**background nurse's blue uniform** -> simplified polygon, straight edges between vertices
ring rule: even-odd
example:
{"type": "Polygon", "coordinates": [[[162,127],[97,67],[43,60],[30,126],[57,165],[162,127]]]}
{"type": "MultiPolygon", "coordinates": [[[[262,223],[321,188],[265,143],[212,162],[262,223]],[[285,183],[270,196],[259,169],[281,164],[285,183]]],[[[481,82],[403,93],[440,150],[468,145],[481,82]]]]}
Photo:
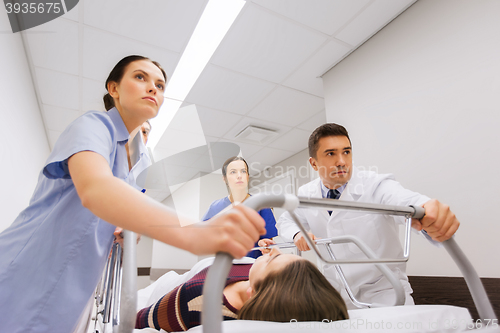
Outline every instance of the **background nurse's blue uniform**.
{"type": "MultiPolygon", "coordinates": [[[[276,237],[278,234],[276,227],[276,221],[273,213],[271,209],[267,208],[258,212],[265,221],[266,226],[266,234],[259,237],[259,239],[276,237]]],[[[224,197],[224,198],[214,201],[209,208],[201,220],[205,221],[213,217],[230,205],[232,204],[228,197],[224,197]]],[[[249,257],[256,258],[262,255],[261,251],[255,250],[250,252],[245,256],[249,257]]],[[[259,246],[257,241],[257,243],[255,243],[255,247],[259,246]]]]}

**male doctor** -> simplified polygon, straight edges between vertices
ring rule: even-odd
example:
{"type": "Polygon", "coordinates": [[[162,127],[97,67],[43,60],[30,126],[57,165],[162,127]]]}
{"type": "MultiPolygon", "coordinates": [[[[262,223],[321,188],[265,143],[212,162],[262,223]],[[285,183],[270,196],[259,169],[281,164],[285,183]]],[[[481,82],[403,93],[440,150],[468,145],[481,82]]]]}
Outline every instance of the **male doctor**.
{"type": "MultiPolygon", "coordinates": [[[[340,200],[391,205],[406,206],[412,205],[425,207],[426,215],[420,220],[413,220],[412,227],[417,230],[422,230],[425,236],[435,242],[441,242],[450,238],[459,227],[459,222],[447,205],[415,192],[405,189],[389,174],[380,174],[370,171],[362,171],[352,166],[352,148],[347,130],[342,125],[327,123],[317,128],[309,137],[309,162],[314,170],[318,172],[319,178],[299,187],[298,196],[312,198],[331,198],[340,200]]],[[[295,212],[312,239],[325,238],[344,235],[355,235],[363,241],[381,258],[394,258],[402,256],[403,250],[399,240],[398,225],[404,219],[392,216],[343,211],[332,211],[313,209],[297,209],[295,212]]],[[[341,267],[356,298],[363,302],[393,305],[396,298],[390,283],[373,264],[349,264],[341,267]]],[[[293,240],[299,250],[306,252],[309,248],[302,234],[287,211],[282,215],[277,223],[279,234],[285,241],[293,240]]],[[[366,259],[365,255],[353,244],[340,244],[332,246],[337,259],[366,259]]],[[[413,304],[412,291],[405,272],[406,263],[387,264],[401,282],[406,292],[406,305],[413,304]]],[[[325,275],[335,288],[340,291],[349,308],[356,308],[349,300],[333,265],[327,263],[323,268],[325,275]]]]}

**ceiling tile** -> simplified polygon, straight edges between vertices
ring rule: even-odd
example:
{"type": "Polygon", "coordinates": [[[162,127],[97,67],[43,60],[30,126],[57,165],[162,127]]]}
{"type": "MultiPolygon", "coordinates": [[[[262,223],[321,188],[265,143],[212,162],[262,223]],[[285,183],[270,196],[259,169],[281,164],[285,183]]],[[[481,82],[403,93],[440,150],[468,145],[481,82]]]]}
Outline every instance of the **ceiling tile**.
{"type": "Polygon", "coordinates": [[[289,126],[295,127],[314,114],[325,108],[324,101],[322,98],[284,87],[279,87],[248,114],[248,116],[267,120],[272,122],[279,123],[289,126]]]}
{"type": "MultiPolygon", "coordinates": [[[[154,150],[155,158],[160,154],[168,153],[168,156],[174,153],[184,152],[194,148],[206,145],[206,141],[196,106],[192,105],[189,105],[182,108],[180,108],[163,134],[154,150]]],[[[155,131],[154,123],[151,131],[155,131]]]]}
{"type": "Polygon", "coordinates": [[[240,148],[240,153],[242,157],[246,159],[247,158],[252,155],[256,153],[264,147],[260,145],[246,143],[238,142],[234,140],[231,140],[223,138],[218,141],[219,143],[222,142],[226,142],[233,143],[239,146],[240,148]]]}
{"type": "MultiPolygon", "coordinates": [[[[127,0],[84,0],[84,24],[91,26],[149,44],[156,45],[175,52],[182,53],[194,30],[208,0],[191,0],[187,1],[169,0],[143,0],[139,1],[127,0]]],[[[113,47],[119,43],[112,43],[113,47]]]]}
{"type": "Polygon", "coordinates": [[[86,112],[90,110],[105,111],[103,100],[103,95],[107,92],[104,88],[104,81],[100,82],[93,80],[83,78],[82,83],[83,83],[82,98],[82,110],[80,111],[86,112]]]}
{"type": "Polygon", "coordinates": [[[9,19],[7,13],[7,11],[2,11],[4,10],[0,11],[0,30],[2,33],[3,34],[2,37],[6,37],[8,33],[10,36],[14,36],[18,37],[16,35],[12,34],[12,30],[9,19]]]}
{"type": "Polygon", "coordinates": [[[166,169],[166,180],[169,186],[177,185],[179,182],[177,181],[182,174],[186,171],[186,167],[185,166],[181,166],[169,165],[166,169]]]}
{"type": "Polygon", "coordinates": [[[334,40],[332,40],[323,47],[302,66],[287,79],[282,84],[317,96],[323,97],[323,82],[321,77],[325,72],[342,59],[344,55],[352,49],[334,40]]]}
{"type": "Polygon", "coordinates": [[[76,6],[64,15],[61,17],[63,18],[71,20],[78,22],[79,20],[79,5],[77,4],[76,6]]]}
{"type": "Polygon", "coordinates": [[[165,158],[173,155],[180,152],[181,150],[169,148],[163,148],[156,146],[153,152],[153,157],[154,161],[158,162],[165,158]]]}
{"type": "Polygon", "coordinates": [[[61,132],[65,130],[67,126],[82,114],[80,111],[52,106],[48,105],[42,105],[42,113],[46,129],[61,132]]]}
{"type": "Polygon", "coordinates": [[[198,112],[203,130],[205,136],[210,136],[220,138],[232,128],[233,128],[240,119],[243,117],[232,113],[225,112],[212,109],[201,106],[197,106],[198,112]]]}
{"type": "Polygon", "coordinates": [[[35,68],[37,82],[42,102],[44,104],[70,109],[77,110],[79,109],[79,80],[77,76],[62,73],[40,68],[35,68]]]}
{"type": "MultiPolygon", "coordinates": [[[[184,131],[167,128],[157,145],[158,148],[165,149],[170,149],[177,152],[186,151],[193,148],[205,145],[206,141],[203,133],[195,134],[191,132],[184,131]]],[[[154,127],[152,130],[155,131],[154,127]]]]}
{"type": "Polygon", "coordinates": [[[169,182],[176,185],[178,184],[182,184],[189,181],[194,179],[199,178],[200,173],[199,169],[195,167],[193,168],[189,167],[185,167],[182,173],[176,177],[171,177],[172,179],[171,181],[169,178],[169,182]]]}
{"type": "Polygon", "coordinates": [[[160,63],[166,72],[170,78],[180,57],[180,54],[175,53],[137,41],[132,40],[126,37],[118,36],[91,28],[85,26],[83,41],[83,76],[90,79],[104,82],[112,69],[120,59],[126,56],[135,54],[145,56],[160,63]]]}
{"type": "Polygon", "coordinates": [[[213,143],[219,141],[220,138],[218,137],[209,136],[205,135],[205,136],[207,143],[213,143]]]}
{"type": "Polygon", "coordinates": [[[302,123],[298,126],[297,127],[297,128],[305,130],[311,133],[318,127],[327,122],[326,118],[326,114],[325,110],[321,111],[302,123]]]}
{"type": "Polygon", "coordinates": [[[349,21],[358,12],[371,0],[358,0],[354,1],[350,0],[279,0],[268,1],[270,0],[253,0],[252,2],[276,12],[293,20],[329,35],[333,34],[349,21]]]}
{"type": "Polygon", "coordinates": [[[401,0],[397,1],[391,0],[377,0],[371,4],[341,31],[335,35],[336,38],[345,42],[353,46],[357,46],[382,28],[411,4],[417,0],[401,0]]]}
{"type": "Polygon", "coordinates": [[[146,191],[146,195],[147,195],[156,201],[161,202],[167,197],[170,195],[170,192],[168,188],[164,189],[166,190],[154,189],[147,189],[146,191]]]}
{"type": "MultiPolygon", "coordinates": [[[[281,160],[314,129],[326,121],[320,75],[350,51],[345,43],[356,45],[379,29],[415,0],[272,0],[247,0],[245,7],[189,94],[185,104],[195,103],[198,109],[200,133],[189,133],[194,127],[192,121],[179,118],[174,120],[154,152],[167,156],[205,144],[205,140],[234,142],[240,146],[246,159],[255,155],[268,163],[275,162],[266,155],[266,148],[274,159],[281,160]],[[279,135],[270,140],[268,149],[262,145],[235,141],[235,135],[249,124],[277,130],[279,135]],[[326,37],[332,34],[340,36],[343,40],[326,37]]],[[[118,59],[131,54],[142,54],[160,62],[170,77],[208,0],[179,1],[175,0],[85,0],[65,15],[26,34],[27,47],[33,55],[34,76],[42,104],[47,134],[51,147],[61,131],[74,116],[90,109],[103,110],[102,97],[105,91],[103,82],[118,59]]],[[[9,30],[7,15],[0,23],[9,30]]]]}
{"type": "Polygon", "coordinates": [[[178,110],[168,126],[168,130],[176,130],[183,131],[197,135],[204,135],[203,129],[201,123],[199,115],[198,107],[195,105],[189,105],[182,107],[178,110]]]}
{"type": "Polygon", "coordinates": [[[273,82],[279,83],[291,73],[326,41],[326,37],[319,33],[314,32],[268,12],[253,4],[248,2],[212,57],[211,62],[217,65],[273,82]]]}
{"type": "Polygon", "coordinates": [[[35,66],[67,73],[77,75],[79,71],[78,23],[62,19],[56,19],[30,29],[30,33],[25,34],[28,42],[32,60],[35,66]]]}
{"type": "MultiPolygon", "coordinates": [[[[273,123],[266,120],[248,117],[243,117],[240,121],[233,126],[223,137],[220,141],[224,141],[228,140],[230,141],[234,141],[239,144],[240,141],[236,139],[236,135],[239,133],[249,125],[252,125],[272,130],[277,132],[278,136],[283,134],[289,131],[292,128],[279,123],[273,123]]],[[[272,139],[273,141],[276,137],[272,139]]]]}
{"type": "Polygon", "coordinates": [[[186,98],[187,102],[215,109],[241,114],[245,114],[250,110],[267,94],[277,86],[269,82],[254,78],[209,64],[202,73],[186,98]]]}
{"type": "MultiPolygon", "coordinates": [[[[179,153],[174,154],[169,157],[168,162],[169,167],[172,166],[176,166],[185,168],[186,167],[196,167],[196,163],[200,160],[201,155],[198,153],[193,153],[188,150],[187,151],[183,151],[179,153]]],[[[182,170],[178,170],[180,171],[175,173],[176,175],[182,173],[182,170]]],[[[174,170],[177,171],[177,169],[174,170]]]]}
{"type": "Polygon", "coordinates": [[[264,147],[264,148],[248,158],[247,157],[247,162],[251,171],[250,172],[259,170],[261,171],[268,166],[272,166],[276,164],[293,155],[294,153],[287,151],[279,149],[264,147]]]}
{"type": "Polygon", "coordinates": [[[310,132],[298,129],[293,129],[280,137],[267,146],[270,147],[289,151],[295,153],[304,149],[308,147],[308,140],[311,133],[310,132]]]}
{"type": "Polygon", "coordinates": [[[181,153],[181,159],[177,158],[177,153],[170,151],[159,149],[155,149],[154,159],[155,163],[148,171],[148,177],[150,177],[150,183],[155,185],[148,187],[158,189],[163,189],[167,188],[166,184],[172,186],[179,179],[178,177],[184,173],[187,168],[194,166],[196,166],[196,162],[199,158],[199,155],[181,153]]]}
{"type": "Polygon", "coordinates": [[[259,151],[264,147],[262,146],[261,146],[253,144],[245,143],[235,141],[223,140],[218,141],[221,142],[231,142],[237,144],[240,148],[240,153],[242,157],[246,159],[259,151]]]}

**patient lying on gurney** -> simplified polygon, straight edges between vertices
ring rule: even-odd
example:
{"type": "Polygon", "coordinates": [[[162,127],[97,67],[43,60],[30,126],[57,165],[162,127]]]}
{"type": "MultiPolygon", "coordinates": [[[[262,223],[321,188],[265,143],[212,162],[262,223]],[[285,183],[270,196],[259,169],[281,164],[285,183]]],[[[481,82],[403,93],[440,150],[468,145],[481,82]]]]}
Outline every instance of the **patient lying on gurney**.
{"type": "MultiPolygon", "coordinates": [[[[260,257],[252,264],[233,264],[226,282],[223,294],[223,310],[224,320],[240,319],[288,322],[292,319],[299,321],[321,321],[326,319],[330,321],[348,319],[346,306],[339,294],[313,264],[307,260],[295,255],[282,253],[276,246],[268,253],[260,257]]],[[[143,328],[150,327],[167,331],[182,331],[201,324],[202,291],[208,268],[208,266],[200,271],[189,280],[173,289],[152,305],[139,311],[137,315],[136,328],[143,328]]]]}

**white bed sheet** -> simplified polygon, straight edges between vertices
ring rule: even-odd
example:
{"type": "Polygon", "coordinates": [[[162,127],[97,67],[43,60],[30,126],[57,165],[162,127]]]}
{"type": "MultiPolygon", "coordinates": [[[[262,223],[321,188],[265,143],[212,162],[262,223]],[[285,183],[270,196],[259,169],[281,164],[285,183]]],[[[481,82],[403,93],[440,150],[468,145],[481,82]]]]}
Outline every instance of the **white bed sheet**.
{"type": "MultiPolygon", "coordinates": [[[[403,306],[353,310],[349,311],[350,319],[336,322],[313,322],[283,323],[259,321],[236,320],[223,322],[223,333],[244,333],[267,332],[285,333],[304,332],[339,333],[347,333],[358,332],[369,333],[394,332],[417,333],[446,332],[465,332],[467,325],[472,320],[467,309],[453,306],[435,305],[416,305],[412,306],[403,306]]],[[[203,333],[202,326],[198,326],[187,331],[191,333],[203,333]]],[[[156,332],[154,329],[134,330],[138,333],[156,332]]],[[[487,330],[493,332],[495,330],[487,330]]]]}
{"type": "MultiPolygon", "coordinates": [[[[286,323],[241,320],[227,321],[223,322],[223,332],[244,333],[264,332],[268,331],[280,333],[311,332],[339,333],[350,332],[378,333],[385,332],[404,332],[408,333],[415,332],[424,333],[439,332],[464,332],[471,319],[468,309],[459,307],[439,305],[415,305],[413,306],[405,306],[350,310],[349,313],[350,319],[328,323],[314,322],[286,323]]],[[[138,310],[150,305],[174,288],[188,280],[201,270],[213,263],[213,258],[208,258],[197,263],[190,272],[180,275],[174,272],[170,272],[164,275],[150,286],[138,292],[138,310]]],[[[159,332],[153,329],[141,329],[133,332],[140,333],[159,332]]],[[[202,333],[202,326],[192,328],[187,332],[202,333]]],[[[252,258],[244,258],[238,263],[254,263],[252,258]]]]}

